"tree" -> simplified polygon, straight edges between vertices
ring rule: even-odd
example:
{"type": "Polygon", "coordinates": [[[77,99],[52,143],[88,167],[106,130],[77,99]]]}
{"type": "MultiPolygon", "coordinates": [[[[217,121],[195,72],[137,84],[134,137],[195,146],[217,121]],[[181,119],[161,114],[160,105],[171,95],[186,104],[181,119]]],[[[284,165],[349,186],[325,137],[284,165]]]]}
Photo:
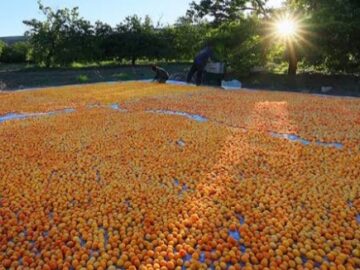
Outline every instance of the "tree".
{"type": "Polygon", "coordinates": [[[225,22],[218,27],[211,30],[211,39],[215,46],[216,55],[221,59],[227,63],[229,67],[238,72],[244,74],[248,73],[255,66],[259,66],[264,64],[266,59],[264,51],[265,51],[264,44],[261,35],[261,23],[257,16],[246,16],[234,22],[225,22]]]}
{"type": "Polygon", "coordinates": [[[173,28],[173,37],[172,42],[174,49],[175,56],[179,59],[188,60],[192,59],[204,43],[210,29],[206,23],[201,21],[194,23],[186,17],[182,17],[176,22],[173,28]]]}
{"type": "Polygon", "coordinates": [[[179,55],[176,49],[175,44],[176,35],[173,27],[167,26],[168,27],[164,27],[155,29],[152,38],[150,50],[148,58],[152,60],[160,60],[164,59],[166,60],[181,59],[177,57],[179,56],[179,55]]]}
{"type": "Polygon", "coordinates": [[[257,13],[266,14],[267,12],[265,6],[266,0],[201,0],[200,3],[194,2],[190,3],[190,8],[187,13],[188,17],[197,17],[202,18],[210,16],[214,25],[219,25],[225,22],[231,22],[237,19],[247,11],[251,11],[257,13]]]}
{"type": "Polygon", "coordinates": [[[287,40],[286,43],[286,52],[288,63],[288,75],[293,76],[297,74],[298,64],[298,57],[296,47],[293,41],[289,40],[287,40]]]}
{"type": "Polygon", "coordinates": [[[30,42],[32,46],[32,55],[36,63],[43,63],[48,67],[54,65],[63,65],[68,64],[74,61],[79,61],[91,58],[92,52],[92,41],[93,30],[90,23],[79,16],[78,8],[68,9],[61,9],[54,11],[49,7],[42,6],[42,2],[38,0],[39,8],[46,17],[46,21],[41,21],[34,19],[23,22],[31,29],[25,33],[30,37],[30,42]]]}
{"type": "Polygon", "coordinates": [[[70,63],[76,61],[85,62],[89,62],[95,60],[95,51],[96,49],[94,45],[94,32],[93,27],[90,22],[79,17],[78,11],[74,9],[71,18],[70,16],[69,27],[63,34],[64,36],[64,48],[69,56],[64,58],[60,58],[58,62],[62,59],[64,64],[70,63]]]}
{"type": "Polygon", "coordinates": [[[304,53],[304,60],[311,64],[325,66],[328,70],[332,71],[355,72],[360,70],[360,2],[356,0],[345,0],[341,1],[333,0],[289,0],[287,5],[294,10],[301,10],[307,16],[309,16],[309,30],[312,33],[306,37],[308,43],[313,46],[304,53]]]}
{"type": "Polygon", "coordinates": [[[106,60],[115,58],[114,47],[115,44],[112,37],[114,32],[111,26],[105,23],[103,23],[99,21],[98,20],[95,24],[94,31],[95,35],[94,42],[95,49],[94,50],[94,58],[97,60],[106,60]]]}
{"type": "Polygon", "coordinates": [[[153,44],[152,40],[155,34],[155,30],[150,17],[146,16],[144,20],[136,15],[128,17],[121,23],[116,27],[117,33],[118,44],[117,45],[121,52],[120,56],[130,59],[133,65],[135,65],[137,59],[145,57],[152,57],[153,44]]]}

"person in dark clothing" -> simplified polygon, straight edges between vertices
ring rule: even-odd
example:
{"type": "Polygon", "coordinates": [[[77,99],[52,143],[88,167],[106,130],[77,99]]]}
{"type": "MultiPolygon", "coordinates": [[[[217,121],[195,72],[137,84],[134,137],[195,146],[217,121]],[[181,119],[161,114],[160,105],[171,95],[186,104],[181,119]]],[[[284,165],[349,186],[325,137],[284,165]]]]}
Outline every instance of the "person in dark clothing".
{"type": "Polygon", "coordinates": [[[196,83],[196,85],[200,85],[202,81],[202,76],[205,68],[209,59],[213,57],[213,51],[212,47],[210,43],[208,43],[206,47],[201,50],[197,55],[194,60],[194,62],[187,77],[187,83],[190,83],[195,72],[197,72],[196,83]]]}
{"type": "Polygon", "coordinates": [[[164,69],[155,65],[151,65],[153,66],[151,67],[154,73],[156,74],[153,80],[154,81],[158,81],[160,83],[164,83],[169,79],[169,75],[167,71],[164,69]]]}

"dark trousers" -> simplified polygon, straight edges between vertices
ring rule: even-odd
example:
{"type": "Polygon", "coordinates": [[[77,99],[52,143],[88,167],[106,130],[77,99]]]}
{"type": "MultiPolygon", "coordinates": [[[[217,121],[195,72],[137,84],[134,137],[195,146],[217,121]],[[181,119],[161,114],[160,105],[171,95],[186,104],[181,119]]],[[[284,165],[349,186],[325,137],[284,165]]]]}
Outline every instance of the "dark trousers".
{"type": "Polygon", "coordinates": [[[205,68],[205,66],[194,63],[193,65],[192,65],[187,77],[187,83],[190,83],[192,79],[195,72],[197,72],[196,81],[196,85],[198,85],[199,86],[202,82],[203,73],[205,68]]]}

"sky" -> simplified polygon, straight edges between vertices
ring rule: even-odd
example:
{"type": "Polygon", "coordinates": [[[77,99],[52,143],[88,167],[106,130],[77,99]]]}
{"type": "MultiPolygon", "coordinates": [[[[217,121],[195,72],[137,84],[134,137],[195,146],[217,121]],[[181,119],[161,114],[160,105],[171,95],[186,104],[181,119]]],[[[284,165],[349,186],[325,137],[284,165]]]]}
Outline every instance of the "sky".
{"type": "MultiPolygon", "coordinates": [[[[55,9],[68,7],[69,8],[79,6],[80,15],[93,23],[96,19],[114,26],[123,20],[126,16],[136,14],[142,17],[149,15],[155,23],[159,21],[163,24],[174,23],[177,18],[185,14],[192,0],[42,0],[45,6],[49,6],[55,9]]],[[[41,19],[43,18],[40,11],[38,9],[37,0],[0,0],[0,37],[23,35],[27,28],[21,21],[34,18],[41,19]]],[[[279,6],[283,0],[269,0],[270,6],[279,6]]]]}

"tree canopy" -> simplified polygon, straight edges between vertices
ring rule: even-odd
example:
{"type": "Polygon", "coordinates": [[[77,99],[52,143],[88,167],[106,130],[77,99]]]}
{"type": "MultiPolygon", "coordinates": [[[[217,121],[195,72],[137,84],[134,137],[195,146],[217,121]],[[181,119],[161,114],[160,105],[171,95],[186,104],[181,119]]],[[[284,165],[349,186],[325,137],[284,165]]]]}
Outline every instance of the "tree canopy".
{"type": "MultiPolygon", "coordinates": [[[[108,60],[129,61],[134,64],[142,58],[149,61],[166,60],[191,61],[206,40],[213,40],[218,58],[227,63],[230,69],[241,72],[248,72],[254,68],[260,66],[272,72],[285,72],[284,64],[289,61],[292,73],[296,72],[298,62],[302,69],[315,70],[323,72],[345,72],[358,73],[360,69],[360,2],[356,0],[289,0],[279,9],[269,9],[266,4],[268,0],[200,0],[190,4],[188,12],[174,24],[165,26],[155,25],[149,17],[142,18],[136,15],[129,16],[114,27],[99,21],[94,24],[80,16],[78,8],[54,10],[45,6],[39,1],[39,8],[45,16],[45,20],[31,20],[23,22],[30,28],[26,33],[31,47],[27,46],[26,59],[30,58],[33,62],[47,66],[62,66],[77,62],[87,62],[108,60]],[[274,34],[274,28],[280,14],[289,14],[295,18],[301,27],[298,35],[285,42],[274,34]]],[[[0,45],[0,52],[20,51],[21,44],[18,48],[0,45]]]]}
{"type": "Polygon", "coordinates": [[[267,0],[202,0],[198,3],[194,1],[190,4],[190,8],[186,14],[190,17],[200,17],[198,18],[210,17],[214,25],[218,25],[224,23],[224,22],[235,21],[247,11],[251,11],[260,14],[266,14],[267,12],[265,5],[267,0]]]}
{"type": "Polygon", "coordinates": [[[41,21],[34,19],[24,22],[30,29],[26,34],[30,36],[30,40],[33,47],[32,53],[37,62],[43,62],[46,66],[50,66],[56,63],[65,65],[74,61],[79,61],[91,58],[90,47],[92,43],[91,40],[93,37],[93,28],[89,21],[85,20],[79,16],[78,8],[68,9],[59,9],[55,11],[48,7],[43,6],[39,0],[39,8],[46,17],[46,21],[41,21]]]}
{"type": "Polygon", "coordinates": [[[354,0],[345,0],[341,1],[333,0],[291,0],[289,3],[290,8],[294,10],[300,10],[310,18],[307,23],[309,24],[308,30],[312,33],[307,37],[310,45],[309,49],[305,51],[306,59],[311,64],[323,65],[330,70],[335,71],[347,71],[351,72],[355,70],[359,71],[360,57],[360,1],[354,0]]]}

